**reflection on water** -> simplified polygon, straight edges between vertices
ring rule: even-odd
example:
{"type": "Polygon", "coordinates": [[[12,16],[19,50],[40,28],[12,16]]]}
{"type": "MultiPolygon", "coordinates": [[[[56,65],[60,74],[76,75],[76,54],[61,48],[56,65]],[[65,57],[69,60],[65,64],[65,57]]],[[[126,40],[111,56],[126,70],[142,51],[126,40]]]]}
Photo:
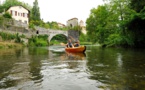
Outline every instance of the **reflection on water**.
{"type": "Polygon", "coordinates": [[[134,50],[116,49],[110,48],[106,49],[100,48],[90,47],[95,51],[87,53],[89,62],[88,61],[87,65],[91,73],[90,79],[99,80],[97,81],[101,82],[107,86],[102,85],[100,88],[114,90],[118,89],[121,90],[144,90],[145,88],[145,72],[143,68],[145,68],[145,56],[143,55],[145,52],[145,51],[141,50],[134,50]]]}
{"type": "Polygon", "coordinates": [[[87,46],[87,51],[84,53],[71,53],[65,52],[64,47],[58,46],[54,46],[50,47],[34,48],[12,49],[0,49],[0,89],[5,90],[144,90],[145,88],[145,70],[144,72],[145,65],[145,54],[144,56],[145,51],[143,50],[136,50],[116,48],[105,48],[107,49],[97,47],[95,46],[87,46]]]}
{"type": "Polygon", "coordinates": [[[85,60],[86,54],[84,53],[74,53],[66,52],[66,54],[68,58],[66,59],[71,60],[85,60]]]}

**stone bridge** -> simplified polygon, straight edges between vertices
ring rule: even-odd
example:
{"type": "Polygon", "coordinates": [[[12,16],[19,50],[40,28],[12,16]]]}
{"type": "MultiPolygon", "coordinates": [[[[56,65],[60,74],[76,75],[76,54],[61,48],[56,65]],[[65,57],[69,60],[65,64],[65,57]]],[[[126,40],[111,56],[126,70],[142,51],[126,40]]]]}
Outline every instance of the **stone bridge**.
{"type": "Polygon", "coordinates": [[[71,37],[70,36],[77,40],[78,38],[79,40],[79,32],[75,30],[70,30],[66,31],[60,30],[37,30],[36,33],[38,35],[48,35],[49,36],[48,39],[49,43],[53,37],[60,34],[66,36],[67,39],[71,37]]]}
{"type": "Polygon", "coordinates": [[[38,30],[37,29],[36,34],[41,35],[48,35],[49,36],[48,39],[49,43],[53,37],[59,34],[63,35],[67,37],[68,37],[68,31],[56,30],[38,30]]]}

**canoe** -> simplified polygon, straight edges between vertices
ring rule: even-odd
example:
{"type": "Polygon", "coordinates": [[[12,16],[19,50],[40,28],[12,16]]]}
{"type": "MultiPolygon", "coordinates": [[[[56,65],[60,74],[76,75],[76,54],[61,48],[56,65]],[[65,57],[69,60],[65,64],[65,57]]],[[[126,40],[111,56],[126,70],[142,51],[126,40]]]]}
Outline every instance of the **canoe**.
{"type": "Polygon", "coordinates": [[[69,48],[65,48],[65,51],[70,52],[80,53],[84,53],[86,49],[86,46],[81,46],[79,47],[69,48]]]}

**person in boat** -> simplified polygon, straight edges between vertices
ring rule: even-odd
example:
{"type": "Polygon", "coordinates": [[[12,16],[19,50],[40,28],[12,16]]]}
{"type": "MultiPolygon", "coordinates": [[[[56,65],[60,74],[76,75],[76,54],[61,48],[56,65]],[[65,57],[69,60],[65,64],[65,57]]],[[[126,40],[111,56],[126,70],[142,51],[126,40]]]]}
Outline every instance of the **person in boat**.
{"type": "Polygon", "coordinates": [[[66,45],[67,48],[73,48],[74,46],[71,40],[72,39],[68,39],[68,43],[66,45]]]}
{"type": "Polygon", "coordinates": [[[80,45],[80,43],[78,39],[74,44],[74,47],[79,47],[80,45]]]}

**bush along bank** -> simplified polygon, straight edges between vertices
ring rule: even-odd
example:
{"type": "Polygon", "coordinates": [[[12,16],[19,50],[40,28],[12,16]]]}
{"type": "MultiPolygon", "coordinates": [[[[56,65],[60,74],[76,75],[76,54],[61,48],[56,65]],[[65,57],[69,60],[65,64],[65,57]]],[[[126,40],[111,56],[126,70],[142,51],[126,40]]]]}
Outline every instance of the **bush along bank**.
{"type": "Polygon", "coordinates": [[[21,40],[21,37],[25,35],[20,35],[17,33],[18,34],[13,34],[2,32],[0,32],[0,48],[9,48],[18,47],[16,46],[20,47],[24,46],[21,44],[23,44],[23,40],[21,40]]]}
{"type": "Polygon", "coordinates": [[[28,46],[37,46],[35,47],[44,46],[48,46],[49,45],[48,40],[48,35],[40,35],[38,36],[31,36],[33,37],[29,39],[28,42],[28,46]]]}

